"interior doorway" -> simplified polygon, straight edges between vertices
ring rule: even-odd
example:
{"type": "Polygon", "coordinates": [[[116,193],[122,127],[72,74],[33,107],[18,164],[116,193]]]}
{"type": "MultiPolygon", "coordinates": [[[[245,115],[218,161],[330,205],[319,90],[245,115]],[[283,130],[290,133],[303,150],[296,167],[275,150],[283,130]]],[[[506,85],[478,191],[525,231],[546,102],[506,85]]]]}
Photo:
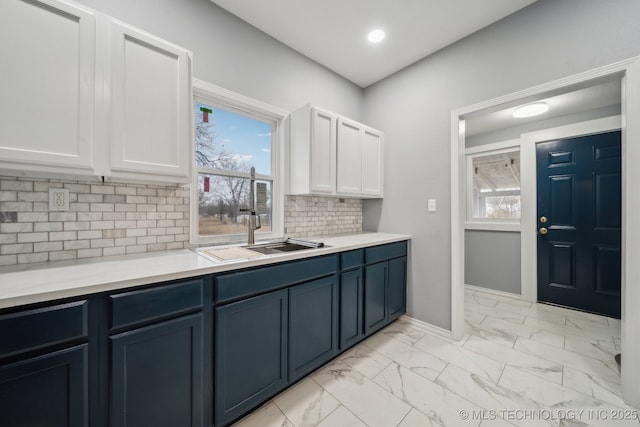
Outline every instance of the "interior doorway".
{"type": "MultiPolygon", "coordinates": [[[[507,106],[515,106],[534,101],[578,87],[589,87],[599,80],[616,78],[622,82],[621,115],[617,119],[617,128],[622,130],[622,233],[621,256],[622,314],[621,331],[624,357],[622,363],[622,387],[625,400],[633,406],[640,407],[640,367],[631,363],[640,357],[640,337],[633,331],[640,327],[640,311],[634,308],[634,301],[640,300],[640,265],[636,261],[640,256],[640,224],[631,220],[640,213],[640,194],[632,188],[632,183],[640,182],[640,169],[629,167],[640,162],[640,123],[625,118],[640,115],[640,57],[628,60],[467,107],[452,111],[451,133],[452,137],[451,152],[452,230],[452,284],[451,291],[452,307],[451,330],[453,338],[460,339],[464,332],[464,274],[465,186],[464,177],[465,121],[475,115],[503,109],[507,106]]],[[[536,259],[536,247],[537,213],[535,209],[535,180],[522,186],[523,196],[522,216],[520,222],[522,229],[522,258],[536,259]],[[525,192],[533,195],[533,201],[529,200],[529,208],[525,208],[525,192]]],[[[522,147],[532,151],[535,158],[535,143],[549,140],[558,136],[545,137],[544,132],[537,132],[537,135],[523,135],[524,142],[522,147]]],[[[529,281],[537,279],[536,263],[528,263],[522,270],[522,277],[529,281]]],[[[537,300],[537,290],[535,284],[532,288],[523,281],[522,296],[526,299],[537,300]]],[[[535,167],[535,160],[530,163],[522,162],[522,174],[531,173],[527,168],[535,167]]],[[[577,133],[581,135],[595,133],[592,129],[577,133]]],[[[604,123],[610,129],[616,129],[611,123],[604,123]]],[[[567,130],[558,127],[560,134],[567,130]]],[[[585,127],[603,127],[590,125],[585,127]]],[[[569,133],[566,137],[576,135],[569,133]]]]}

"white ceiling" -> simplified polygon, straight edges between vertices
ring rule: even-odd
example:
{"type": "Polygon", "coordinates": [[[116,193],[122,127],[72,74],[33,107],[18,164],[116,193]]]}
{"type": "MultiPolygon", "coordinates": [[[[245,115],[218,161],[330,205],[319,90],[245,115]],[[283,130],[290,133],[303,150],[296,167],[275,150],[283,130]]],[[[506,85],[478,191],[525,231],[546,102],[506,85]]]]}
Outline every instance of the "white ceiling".
{"type": "Polygon", "coordinates": [[[537,0],[281,0],[211,0],[211,1],[288,46],[362,87],[366,87],[427,56],[527,6],[537,0]],[[375,45],[368,42],[366,38],[368,32],[375,28],[382,28],[387,34],[386,39],[375,45]]]}
{"type": "Polygon", "coordinates": [[[475,113],[465,118],[466,137],[493,132],[502,129],[524,125],[530,123],[552,119],[606,107],[621,105],[621,83],[619,77],[599,82],[594,82],[589,86],[570,89],[560,93],[555,93],[502,106],[475,113]],[[534,101],[543,101],[549,105],[549,111],[539,116],[518,119],[513,117],[512,113],[518,106],[533,102],[534,101]]]}

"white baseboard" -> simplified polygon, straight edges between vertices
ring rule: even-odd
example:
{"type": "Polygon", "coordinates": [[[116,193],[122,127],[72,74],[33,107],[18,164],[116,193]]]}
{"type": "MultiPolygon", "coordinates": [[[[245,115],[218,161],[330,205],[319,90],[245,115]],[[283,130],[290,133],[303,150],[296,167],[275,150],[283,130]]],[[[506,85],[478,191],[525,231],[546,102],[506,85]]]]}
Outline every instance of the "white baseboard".
{"type": "Polygon", "coordinates": [[[465,284],[465,288],[473,291],[486,293],[501,296],[519,300],[526,300],[520,294],[516,294],[508,292],[482,287],[473,285],[465,284]]]}
{"type": "Polygon", "coordinates": [[[408,316],[406,315],[402,315],[399,320],[409,324],[425,331],[426,332],[446,338],[450,340],[454,340],[452,336],[451,331],[447,330],[425,322],[408,316]]]}

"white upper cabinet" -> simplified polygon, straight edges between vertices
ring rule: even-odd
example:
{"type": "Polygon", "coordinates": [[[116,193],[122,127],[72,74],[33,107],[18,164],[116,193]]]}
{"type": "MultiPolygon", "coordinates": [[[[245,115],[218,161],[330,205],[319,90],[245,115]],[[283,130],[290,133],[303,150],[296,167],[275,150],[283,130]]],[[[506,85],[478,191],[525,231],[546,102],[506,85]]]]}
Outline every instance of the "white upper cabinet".
{"type": "Polygon", "coordinates": [[[83,174],[94,172],[94,119],[93,115],[95,80],[95,36],[96,20],[93,13],[82,8],[62,2],[45,0],[38,1],[2,0],[0,4],[0,50],[2,57],[0,88],[0,168],[8,168],[22,171],[29,169],[48,173],[52,167],[83,174]]]}
{"type": "Polygon", "coordinates": [[[380,198],[383,194],[382,186],[383,178],[383,133],[349,119],[316,107],[306,106],[291,114],[291,131],[289,145],[289,194],[310,194],[344,196],[367,198],[380,198]]]}
{"type": "Polygon", "coordinates": [[[383,197],[383,134],[375,129],[364,127],[361,134],[362,138],[362,186],[361,191],[363,195],[374,197],[383,197]]]}
{"type": "Polygon", "coordinates": [[[191,82],[190,59],[187,51],[124,24],[114,21],[111,24],[111,138],[111,176],[116,177],[135,177],[140,174],[144,177],[151,178],[155,175],[161,180],[168,176],[187,183],[190,179],[190,166],[193,155],[191,147],[191,82]]]}
{"type": "Polygon", "coordinates": [[[3,56],[0,85],[0,168],[22,175],[37,173],[83,176],[103,176],[107,178],[174,183],[190,182],[191,159],[193,154],[191,136],[191,58],[188,51],[114,20],[110,17],[63,0],[1,0],[0,5],[0,50],[3,56]]]}

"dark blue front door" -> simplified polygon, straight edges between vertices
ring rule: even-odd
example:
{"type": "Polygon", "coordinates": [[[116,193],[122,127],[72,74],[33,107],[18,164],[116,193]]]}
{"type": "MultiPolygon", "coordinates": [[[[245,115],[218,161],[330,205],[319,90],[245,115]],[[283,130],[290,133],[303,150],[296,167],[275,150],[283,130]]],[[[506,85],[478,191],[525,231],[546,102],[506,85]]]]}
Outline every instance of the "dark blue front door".
{"type": "Polygon", "coordinates": [[[621,133],[617,131],[602,134],[541,143],[537,145],[538,300],[620,318],[621,299],[621,133]]]}

